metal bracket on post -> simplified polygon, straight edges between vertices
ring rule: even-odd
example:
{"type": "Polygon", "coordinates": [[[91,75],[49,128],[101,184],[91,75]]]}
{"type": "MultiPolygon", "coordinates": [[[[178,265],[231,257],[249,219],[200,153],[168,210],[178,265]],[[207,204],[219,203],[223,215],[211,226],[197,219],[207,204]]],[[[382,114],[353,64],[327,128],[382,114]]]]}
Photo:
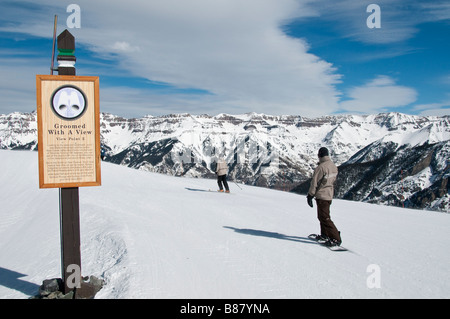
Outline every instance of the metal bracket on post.
{"type": "Polygon", "coordinates": [[[50,74],[53,75],[53,71],[57,71],[58,70],[54,68],[54,62],[55,44],[56,39],[57,21],[57,15],[55,15],[54,20],[54,27],[53,36],[52,53],[52,57],[50,70],[50,74]]]}

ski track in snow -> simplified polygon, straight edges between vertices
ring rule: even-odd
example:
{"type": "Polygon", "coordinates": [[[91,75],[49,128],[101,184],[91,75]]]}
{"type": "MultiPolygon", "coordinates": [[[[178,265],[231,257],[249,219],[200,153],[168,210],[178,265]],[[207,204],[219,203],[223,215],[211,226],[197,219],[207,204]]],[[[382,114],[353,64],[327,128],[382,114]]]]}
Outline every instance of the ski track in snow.
{"type": "MultiPolygon", "coordinates": [[[[448,298],[450,279],[448,247],[450,215],[436,212],[412,210],[337,200],[331,205],[331,217],[343,235],[343,244],[350,252],[333,252],[308,239],[308,235],[319,231],[315,208],[308,207],[304,196],[260,188],[241,185],[242,190],[230,181],[231,195],[207,191],[216,188],[216,180],[172,177],[135,170],[102,162],[102,187],[80,187],[81,255],[83,275],[96,275],[107,282],[95,298],[448,298]],[[381,288],[368,289],[367,281],[371,273],[366,270],[371,263],[379,266],[381,288]]],[[[27,298],[35,293],[44,279],[61,277],[58,198],[58,189],[38,189],[38,157],[36,152],[20,151],[0,151],[0,181],[0,298],[27,298]]]]}

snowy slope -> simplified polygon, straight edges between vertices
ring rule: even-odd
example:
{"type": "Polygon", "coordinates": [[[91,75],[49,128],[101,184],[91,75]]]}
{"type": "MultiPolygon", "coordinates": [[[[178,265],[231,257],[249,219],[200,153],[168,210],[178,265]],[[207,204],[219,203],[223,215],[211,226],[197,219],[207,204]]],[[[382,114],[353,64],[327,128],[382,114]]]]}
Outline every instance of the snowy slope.
{"type": "MultiPolygon", "coordinates": [[[[448,251],[450,214],[412,210],[336,200],[332,204],[332,218],[342,233],[343,243],[351,252],[333,252],[308,240],[307,234],[319,231],[315,208],[308,207],[304,196],[261,188],[240,185],[242,190],[231,182],[232,195],[207,191],[217,189],[214,180],[173,177],[131,169],[117,165],[102,163],[102,186],[80,188],[82,274],[103,277],[108,284],[97,294],[96,298],[448,298],[450,289],[450,255],[448,251]],[[378,273],[381,287],[369,289],[366,282],[378,273]],[[371,273],[371,265],[377,265],[379,272],[371,273]]],[[[60,276],[60,259],[58,193],[56,189],[38,189],[38,158],[36,152],[1,150],[0,158],[0,298],[26,298],[35,293],[43,280],[60,276]]]]}

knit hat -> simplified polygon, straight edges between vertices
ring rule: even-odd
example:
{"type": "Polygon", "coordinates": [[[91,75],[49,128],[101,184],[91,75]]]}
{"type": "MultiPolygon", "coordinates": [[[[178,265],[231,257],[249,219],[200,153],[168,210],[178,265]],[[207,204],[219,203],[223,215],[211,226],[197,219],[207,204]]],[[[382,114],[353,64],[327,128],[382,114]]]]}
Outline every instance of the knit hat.
{"type": "Polygon", "coordinates": [[[329,156],[329,152],[327,148],[325,147],[321,147],[318,152],[318,156],[320,157],[329,156]]]}

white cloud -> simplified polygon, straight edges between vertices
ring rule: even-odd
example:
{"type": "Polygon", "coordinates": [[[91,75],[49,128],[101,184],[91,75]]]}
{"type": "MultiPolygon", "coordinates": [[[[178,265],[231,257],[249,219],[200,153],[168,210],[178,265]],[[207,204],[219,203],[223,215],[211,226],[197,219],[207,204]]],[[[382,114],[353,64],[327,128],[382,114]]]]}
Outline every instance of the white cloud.
{"type": "Polygon", "coordinates": [[[393,79],[387,76],[383,76],[381,75],[364,85],[350,89],[347,95],[351,99],[340,102],[341,109],[348,112],[369,113],[374,113],[391,108],[399,107],[408,105],[417,100],[417,93],[413,88],[397,85],[393,79]]]}
{"type": "MultiPolygon", "coordinates": [[[[140,1],[136,0],[120,1],[90,1],[80,0],[76,3],[81,7],[81,28],[69,30],[75,35],[78,44],[82,43],[98,54],[109,58],[120,67],[135,75],[154,81],[168,83],[175,87],[200,89],[212,93],[205,97],[199,97],[199,103],[211,102],[211,113],[226,111],[221,104],[237,112],[255,111],[276,114],[325,115],[337,110],[339,92],[334,88],[340,77],[331,64],[308,52],[308,46],[305,41],[286,36],[280,28],[293,18],[317,14],[306,5],[311,1],[281,0],[192,0],[188,1],[166,0],[140,1]]],[[[51,35],[47,28],[32,28],[42,23],[44,14],[48,14],[49,10],[27,15],[27,20],[19,20],[21,24],[14,26],[11,30],[47,37],[51,35]]],[[[66,13],[64,5],[55,5],[54,1],[42,0],[49,6],[53,5],[61,11],[59,32],[65,28],[66,13]]],[[[192,97],[186,103],[194,103],[192,97]]],[[[184,111],[180,103],[180,112],[184,111]]]]}
{"type": "Polygon", "coordinates": [[[416,105],[414,106],[414,110],[418,112],[420,116],[421,115],[426,116],[430,115],[437,116],[450,115],[450,93],[448,93],[446,98],[443,102],[437,103],[424,104],[416,105]]]}
{"type": "Polygon", "coordinates": [[[420,4],[423,11],[427,12],[426,19],[426,21],[433,21],[450,20],[450,3],[447,2],[449,1],[444,0],[440,0],[438,1],[433,1],[432,3],[426,2],[420,4]]]}
{"type": "Polygon", "coordinates": [[[450,108],[449,106],[445,107],[443,107],[440,105],[436,105],[436,108],[431,108],[424,110],[419,113],[419,115],[424,116],[450,116],[450,108]]]}
{"type": "MultiPolygon", "coordinates": [[[[173,88],[202,90],[210,94],[188,94],[182,90],[168,94],[142,87],[129,89],[126,77],[122,83],[106,86],[101,82],[102,110],[124,115],[163,114],[173,112],[207,113],[216,114],[221,112],[238,113],[253,111],[274,114],[296,114],[314,116],[330,114],[340,109],[352,112],[378,112],[384,109],[408,105],[416,100],[417,92],[412,88],[399,85],[391,77],[379,76],[365,84],[346,91],[347,100],[339,102],[340,93],[335,86],[341,79],[333,65],[310,53],[306,40],[291,38],[282,32],[282,27],[292,19],[312,17],[335,21],[343,36],[369,43],[391,43],[407,39],[414,35],[418,23],[435,19],[448,19],[448,5],[438,0],[435,4],[421,6],[415,1],[404,11],[404,0],[377,0],[382,10],[382,28],[378,30],[367,29],[365,22],[368,15],[366,8],[370,1],[343,0],[338,3],[330,0],[164,0],[142,1],[138,0],[118,1],[98,0],[94,1],[80,0],[76,2],[81,7],[81,29],[69,29],[75,35],[78,47],[83,45],[110,64],[88,69],[99,61],[78,59],[76,69],[93,75],[96,71],[100,77],[121,74],[146,78],[152,81],[166,83],[173,88]],[[424,11],[423,16],[416,15],[421,7],[424,11]]],[[[41,0],[38,5],[24,0],[6,4],[2,11],[12,23],[2,23],[1,31],[9,31],[51,38],[53,13],[59,16],[58,32],[64,31],[67,16],[66,7],[69,3],[41,0]]],[[[2,91],[7,92],[7,85],[12,86],[16,77],[9,77],[3,71],[0,80],[6,84],[2,91]]],[[[387,56],[404,54],[403,48],[393,52],[386,52],[387,56]]],[[[27,70],[17,65],[14,72],[25,75],[27,70]]],[[[35,88],[31,85],[26,96],[33,96],[35,88]]],[[[11,100],[12,92],[1,98],[11,100]]]]}
{"type": "Polygon", "coordinates": [[[115,52],[119,52],[130,53],[139,52],[140,50],[141,49],[137,46],[133,46],[129,43],[125,41],[116,41],[111,47],[112,51],[115,52]]]}
{"type": "Polygon", "coordinates": [[[430,22],[446,20],[450,19],[450,6],[447,0],[437,0],[432,1],[411,0],[407,1],[401,0],[343,0],[339,1],[329,0],[317,0],[310,4],[312,9],[316,10],[322,19],[334,22],[334,28],[344,37],[353,39],[360,42],[372,44],[400,44],[413,37],[419,30],[418,26],[425,22],[430,22]],[[375,29],[371,29],[367,27],[366,20],[372,14],[365,11],[370,4],[376,4],[380,6],[381,28],[375,29]]]}

